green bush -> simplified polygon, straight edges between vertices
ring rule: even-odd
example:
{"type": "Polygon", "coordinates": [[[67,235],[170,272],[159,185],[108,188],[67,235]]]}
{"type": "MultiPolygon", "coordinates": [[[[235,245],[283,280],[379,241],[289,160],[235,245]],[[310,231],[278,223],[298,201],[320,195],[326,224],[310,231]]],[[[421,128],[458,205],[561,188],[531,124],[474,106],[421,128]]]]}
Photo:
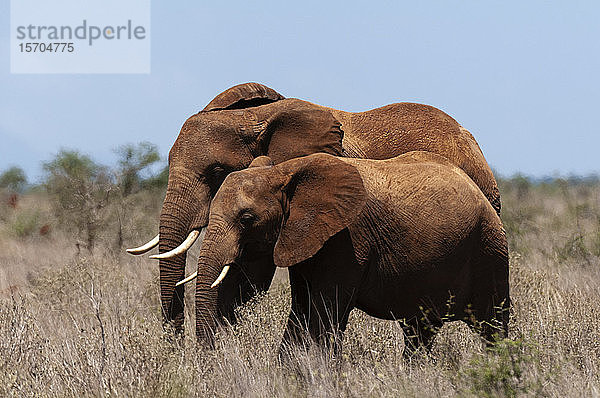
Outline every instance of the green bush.
{"type": "Polygon", "coordinates": [[[538,395],[544,384],[536,377],[526,374],[526,369],[536,366],[536,361],[540,361],[536,354],[536,350],[531,344],[527,344],[520,340],[503,339],[480,355],[476,355],[470,362],[469,366],[458,374],[460,378],[469,389],[463,393],[469,393],[479,397],[514,397],[526,394],[538,395]]]}
{"type": "Polygon", "coordinates": [[[555,248],[557,258],[560,263],[564,263],[571,260],[582,260],[586,261],[588,265],[591,265],[590,258],[592,254],[586,246],[583,235],[579,233],[574,233],[571,237],[567,238],[563,245],[555,248]]]}
{"type": "Polygon", "coordinates": [[[150,177],[146,179],[141,181],[141,185],[143,189],[165,189],[167,186],[169,173],[169,169],[168,164],[156,175],[150,177]]]}
{"type": "Polygon", "coordinates": [[[61,150],[52,161],[42,164],[46,174],[45,187],[53,199],[52,205],[56,217],[64,229],[76,234],[85,244],[90,251],[93,249],[99,230],[104,224],[107,217],[104,210],[114,189],[114,184],[111,179],[107,168],[95,163],[87,155],[81,155],[78,151],[61,150]]]}
{"type": "Polygon", "coordinates": [[[115,152],[119,155],[118,166],[116,171],[118,182],[122,196],[127,196],[140,190],[143,185],[142,173],[161,159],[158,151],[157,146],[148,142],[142,142],[137,144],[127,144],[119,147],[115,152]]]}
{"type": "Polygon", "coordinates": [[[25,174],[23,170],[19,167],[12,167],[0,174],[0,188],[4,188],[16,192],[22,193],[27,183],[27,179],[25,174]]]}
{"type": "Polygon", "coordinates": [[[18,211],[15,215],[10,227],[10,231],[18,238],[23,238],[28,237],[32,235],[37,231],[39,227],[40,215],[36,209],[32,211],[18,211]]]}

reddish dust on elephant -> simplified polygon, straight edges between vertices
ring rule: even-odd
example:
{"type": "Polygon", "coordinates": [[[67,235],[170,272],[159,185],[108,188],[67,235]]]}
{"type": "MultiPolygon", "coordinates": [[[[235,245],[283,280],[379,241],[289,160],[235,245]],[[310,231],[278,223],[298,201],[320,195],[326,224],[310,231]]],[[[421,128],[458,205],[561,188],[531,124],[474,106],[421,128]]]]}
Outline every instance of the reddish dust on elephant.
{"type": "MultiPolygon", "coordinates": [[[[179,331],[183,330],[184,286],[175,286],[184,276],[186,252],[207,225],[210,204],[224,179],[231,172],[244,169],[256,158],[262,155],[269,156],[275,164],[302,156],[319,153],[355,158],[388,159],[410,151],[421,150],[439,154],[464,171],[481,190],[496,212],[500,212],[500,197],[494,176],[473,136],[452,118],[440,110],[426,105],[410,103],[398,103],[363,112],[351,113],[322,106],[298,99],[284,97],[272,89],[257,83],[247,83],[230,88],[213,99],[206,108],[185,122],[169,154],[169,174],[168,187],[161,214],[159,234],[145,245],[127,251],[133,254],[142,254],[158,246],[160,254],[154,257],[159,259],[161,303],[165,322],[179,331]]],[[[235,287],[230,293],[219,297],[219,313],[234,323],[234,308],[270,286],[275,268],[270,257],[264,253],[249,251],[238,261],[257,270],[250,279],[237,269],[232,269],[223,282],[235,287]]]]}
{"type": "Polygon", "coordinates": [[[273,265],[289,269],[292,297],[292,306],[284,339],[285,344],[302,341],[306,329],[315,341],[329,344],[337,333],[344,331],[351,310],[356,307],[375,317],[402,321],[411,348],[421,345],[428,347],[444,321],[462,320],[492,343],[497,335],[506,336],[508,324],[509,292],[507,243],[500,218],[482,192],[464,172],[439,155],[418,151],[387,160],[373,160],[340,158],[325,154],[315,154],[268,166],[268,158],[257,158],[248,169],[232,173],[227,177],[212,201],[208,225],[199,255],[196,289],[196,313],[197,335],[203,341],[211,341],[220,316],[219,296],[228,294],[236,287],[224,282],[228,273],[236,268],[251,278],[255,270],[252,265],[239,263],[245,252],[258,252],[271,256],[273,265]]]}

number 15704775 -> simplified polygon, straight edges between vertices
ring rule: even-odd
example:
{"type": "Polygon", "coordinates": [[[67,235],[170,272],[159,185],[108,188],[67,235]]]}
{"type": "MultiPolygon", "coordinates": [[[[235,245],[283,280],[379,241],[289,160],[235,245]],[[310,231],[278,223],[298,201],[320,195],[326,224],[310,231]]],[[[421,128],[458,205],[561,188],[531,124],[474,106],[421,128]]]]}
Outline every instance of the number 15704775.
{"type": "Polygon", "coordinates": [[[19,45],[20,51],[28,53],[33,52],[55,52],[53,53],[62,52],[74,52],[74,43],[61,42],[47,43],[32,42],[30,43],[20,43],[19,45]]]}

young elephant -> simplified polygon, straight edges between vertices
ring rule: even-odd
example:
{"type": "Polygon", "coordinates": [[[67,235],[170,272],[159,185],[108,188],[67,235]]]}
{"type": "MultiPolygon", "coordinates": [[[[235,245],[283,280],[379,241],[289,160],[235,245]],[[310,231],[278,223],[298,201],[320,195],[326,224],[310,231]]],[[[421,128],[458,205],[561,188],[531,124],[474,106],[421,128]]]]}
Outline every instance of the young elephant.
{"type": "MultiPolygon", "coordinates": [[[[440,156],[426,152],[411,152],[388,160],[373,160],[340,158],[325,154],[316,154],[291,160],[272,166],[266,157],[257,158],[248,169],[232,173],[226,178],[212,202],[207,230],[199,256],[196,302],[197,333],[200,340],[210,340],[219,316],[218,297],[230,293],[217,286],[243,252],[270,252],[277,267],[288,267],[292,292],[292,307],[283,341],[299,342],[307,328],[313,339],[326,343],[345,329],[351,308],[358,308],[375,317],[392,320],[402,320],[409,348],[421,345],[429,347],[436,332],[445,320],[463,320],[490,342],[496,333],[507,335],[509,294],[507,243],[500,219],[482,192],[464,172],[440,156]]],[[[253,273],[249,267],[242,272],[253,273]]]]}

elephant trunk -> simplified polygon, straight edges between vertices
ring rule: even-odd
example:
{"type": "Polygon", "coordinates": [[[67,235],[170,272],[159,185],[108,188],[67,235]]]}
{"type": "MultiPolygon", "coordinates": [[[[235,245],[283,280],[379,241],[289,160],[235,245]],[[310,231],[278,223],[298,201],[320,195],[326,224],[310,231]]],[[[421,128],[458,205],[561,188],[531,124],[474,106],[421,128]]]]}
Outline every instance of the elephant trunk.
{"type": "Polygon", "coordinates": [[[238,243],[232,230],[224,233],[215,231],[215,227],[207,231],[207,232],[200,251],[198,262],[198,275],[196,283],[196,293],[195,297],[196,307],[196,332],[199,342],[212,346],[214,343],[214,335],[218,322],[218,317],[221,316],[218,305],[219,295],[227,293],[221,290],[221,286],[216,286],[215,283],[221,274],[225,266],[232,264],[235,260],[238,254],[238,243]]]}
{"type": "MultiPolygon", "coordinates": [[[[207,190],[204,196],[199,196],[198,192],[203,191],[201,186],[195,186],[172,183],[170,179],[160,218],[159,243],[159,253],[166,253],[178,247],[186,238],[191,230],[198,230],[206,225],[207,216],[210,200],[207,190]]],[[[182,332],[184,319],[184,286],[174,286],[184,276],[186,261],[186,251],[168,258],[161,258],[159,263],[161,304],[164,324],[173,326],[177,332],[182,332]]]]}

